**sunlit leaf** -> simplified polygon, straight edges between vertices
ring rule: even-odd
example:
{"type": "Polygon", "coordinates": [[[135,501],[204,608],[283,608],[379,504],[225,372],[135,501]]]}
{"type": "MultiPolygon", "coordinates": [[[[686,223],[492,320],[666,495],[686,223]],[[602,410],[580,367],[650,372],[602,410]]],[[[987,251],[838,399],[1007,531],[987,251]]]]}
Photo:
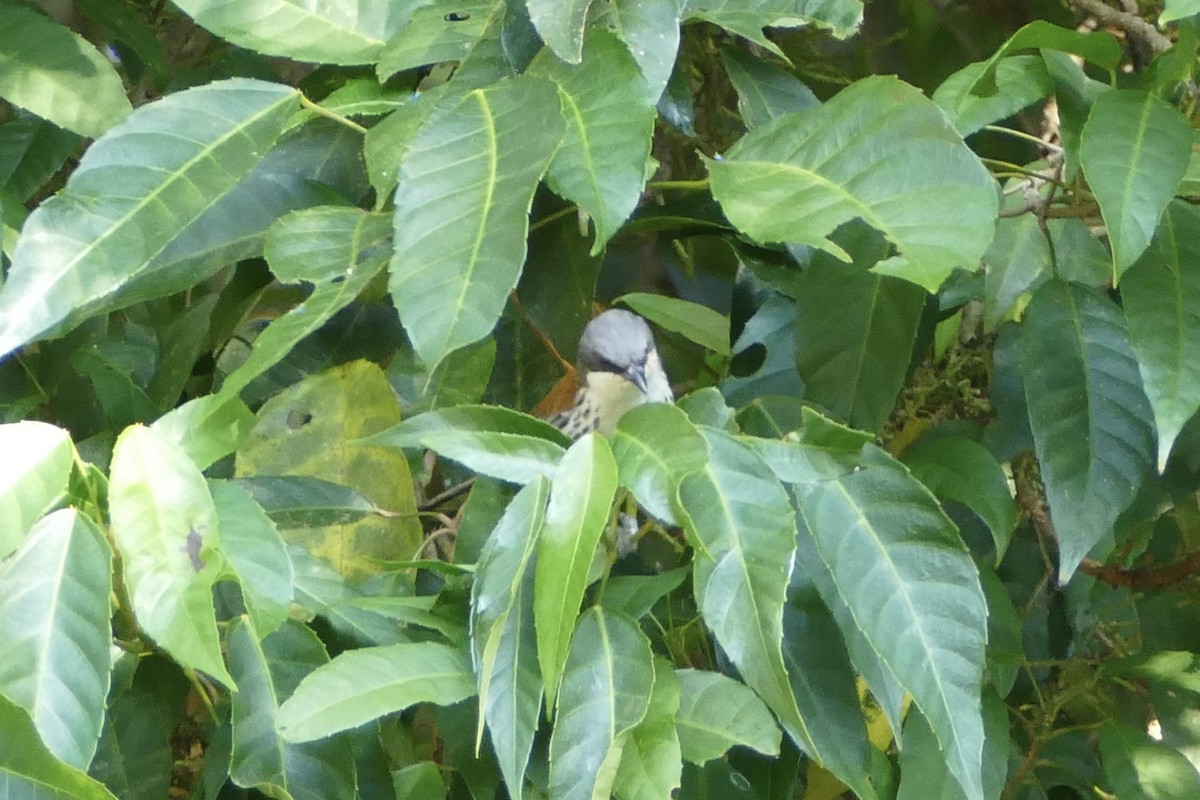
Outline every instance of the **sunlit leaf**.
{"type": "Polygon", "coordinates": [[[684,669],[676,672],[680,684],[681,706],[675,720],[684,759],[698,764],[722,756],[733,746],[745,746],[767,755],[779,755],[781,734],[768,708],[748,686],[719,673],[684,669]]]}
{"type": "Polygon", "coordinates": [[[283,541],[275,525],[246,489],[236,483],[221,481],[211,483],[211,490],[222,532],[222,548],[237,576],[246,609],[260,638],[273,633],[288,618],[289,608],[294,596],[292,565],[283,541]]]}
{"type": "Polygon", "coordinates": [[[0,459],[0,559],[8,555],[18,546],[34,523],[65,496],[75,451],[68,432],[50,424],[32,420],[0,425],[0,452],[20,454],[19,458],[12,457],[0,459]]]}

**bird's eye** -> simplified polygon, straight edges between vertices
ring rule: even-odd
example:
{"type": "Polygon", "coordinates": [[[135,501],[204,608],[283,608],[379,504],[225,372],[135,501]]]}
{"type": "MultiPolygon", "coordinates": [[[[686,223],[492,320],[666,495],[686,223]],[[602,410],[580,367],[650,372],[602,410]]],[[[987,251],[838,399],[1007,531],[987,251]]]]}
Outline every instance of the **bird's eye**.
{"type": "Polygon", "coordinates": [[[624,372],[624,369],[618,366],[612,361],[606,358],[600,357],[598,366],[601,371],[605,371],[620,374],[624,372]]]}

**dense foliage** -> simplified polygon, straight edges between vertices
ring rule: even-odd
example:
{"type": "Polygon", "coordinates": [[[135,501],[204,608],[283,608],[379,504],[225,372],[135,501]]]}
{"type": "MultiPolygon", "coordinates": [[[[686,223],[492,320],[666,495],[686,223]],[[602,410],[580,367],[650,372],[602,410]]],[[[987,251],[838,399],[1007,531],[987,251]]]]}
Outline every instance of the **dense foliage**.
{"type": "Polygon", "coordinates": [[[802,0],[190,0],[150,2],[0,0],[0,203],[5,271],[0,310],[0,779],[9,797],[548,798],[1058,799],[1200,798],[1200,244],[1196,0],[1155,3],[802,0]],[[614,436],[570,440],[528,412],[567,373],[584,323],[612,303],[649,318],[680,400],[627,413],[614,436]]]}

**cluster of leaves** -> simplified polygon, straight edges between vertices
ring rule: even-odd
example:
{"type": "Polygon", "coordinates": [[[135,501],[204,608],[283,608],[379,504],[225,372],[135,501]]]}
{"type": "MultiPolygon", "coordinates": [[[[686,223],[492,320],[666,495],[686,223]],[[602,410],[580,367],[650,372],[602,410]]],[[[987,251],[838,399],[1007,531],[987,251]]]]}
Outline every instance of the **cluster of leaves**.
{"type": "MultiPolygon", "coordinates": [[[[1146,65],[1107,31],[1079,33],[1057,8],[1013,32],[982,62],[930,47],[912,84],[845,66],[864,12],[859,0],[314,0],[178,0],[178,11],[91,0],[76,3],[88,39],[19,0],[0,0],[0,205],[6,266],[0,298],[0,639],[0,773],[11,790],[37,797],[533,797],[938,798],[1197,797],[1200,426],[1200,157],[1193,157],[1197,4],[1167,3],[1168,37],[1121,11],[1101,15],[1158,54],[1146,65]],[[635,408],[612,435],[574,441],[525,412],[554,384],[596,302],[618,300],[654,321],[680,403],[635,408]],[[451,487],[473,478],[464,504],[451,487]]],[[[944,29],[909,8],[911,41],[944,29]]]]}

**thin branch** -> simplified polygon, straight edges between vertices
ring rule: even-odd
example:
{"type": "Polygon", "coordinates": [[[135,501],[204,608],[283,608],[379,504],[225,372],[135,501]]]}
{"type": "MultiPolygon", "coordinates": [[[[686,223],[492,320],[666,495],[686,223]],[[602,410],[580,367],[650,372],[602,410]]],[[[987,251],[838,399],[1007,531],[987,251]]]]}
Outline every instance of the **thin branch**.
{"type": "Polygon", "coordinates": [[[1112,564],[1104,564],[1086,557],[1080,567],[1083,572],[1115,588],[1127,588],[1136,590],[1157,589],[1166,589],[1196,577],[1200,575],[1200,550],[1175,563],[1126,569],[1112,564]]]}
{"type": "Polygon", "coordinates": [[[514,308],[523,321],[541,342],[555,360],[563,369],[568,374],[574,370],[573,366],[563,358],[547,335],[539,328],[531,317],[525,312],[517,294],[514,290],[510,293],[509,298],[514,308]]]}
{"type": "Polygon", "coordinates": [[[1111,7],[1101,0],[1068,0],[1072,6],[1094,17],[1102,24],[1120,29],[1130,37],[1138,40],[1146,45],[1156,54],[1166,51],[1172,47],[1172,42],[1152,25],[1136,15],[1111,7]]]}

